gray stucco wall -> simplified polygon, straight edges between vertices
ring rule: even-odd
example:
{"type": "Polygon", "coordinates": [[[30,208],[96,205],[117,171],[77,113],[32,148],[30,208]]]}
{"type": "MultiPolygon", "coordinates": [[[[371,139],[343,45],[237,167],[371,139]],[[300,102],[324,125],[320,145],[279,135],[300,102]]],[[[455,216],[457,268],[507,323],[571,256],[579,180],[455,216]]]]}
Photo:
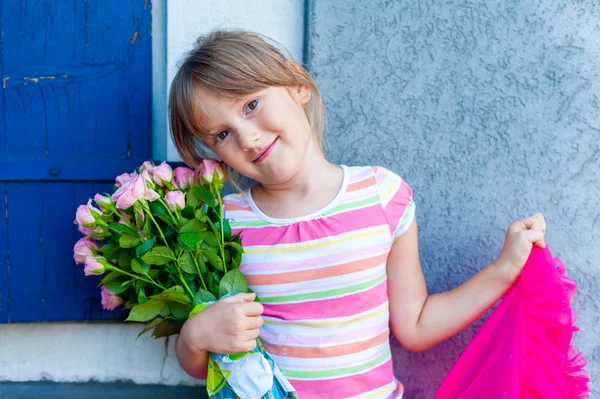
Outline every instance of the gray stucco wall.
{"type": "MultiPolygon", "coordinates": [[[[600,296],[600,98],[600,6],[596,0],[479,2],[459,1],[320,0],[311,2],[309,30],[309,64],[321,88],[327,110],[330,157],[335,162],[349,164],[379,164],[398,172],[413,187],[418,205],[421,260],[431,294],[453,288],[496,258],[501,248],[509,221],[541,210],[548,220],[547,240],[554,254],[564,260],[569,274],[581,288],[574,301],[582,330],[574,341],[589,359],[588,371],[594,381],[600,377],[600,296]]],[[[482,321],[426,353],[412,354],[395,345],[396,374],[407,386],[407,398],[429,399],[482,321]]],[[[592,398],[600,396],[600,384],[592,384],[592,398]]]]}

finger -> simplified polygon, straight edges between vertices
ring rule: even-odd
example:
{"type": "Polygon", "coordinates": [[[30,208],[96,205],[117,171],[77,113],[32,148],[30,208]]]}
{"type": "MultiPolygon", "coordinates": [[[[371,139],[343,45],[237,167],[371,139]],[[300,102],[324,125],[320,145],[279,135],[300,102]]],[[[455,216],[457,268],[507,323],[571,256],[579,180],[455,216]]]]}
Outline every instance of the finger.
{"type": "Polygon", "coordinates": [[[246,316],[260,316],[264,312],[264,308],[263,307],[260,303],[256,302],[250,302],[240,305],[242,306],[242,310],[246,316]]]}
{"type": "Polygon", "coordinates": [[[545,232],[546,228],[546,222],[544,217],[541,213],[537,213],[535,214],[530,216],[522,220],[527,229],[538,229],[543,232],[545,232]]]}
{"type": "Polygon", "coordinates": [[[527,230],[527,227],[524,222],[524,219],[518,219],[520,220],[513,221],[509,226],[507,230],[508,234],[516,233],[520,231],[527,230]]]}
{"type": "Polygon", "coordinates": [[[526,238],[528,242],[541,248],[545,248],[546,244],[544,238],[544,233],[539,230],[527,230],[522,233],[525,238],[526,238]]]}
{"type": "Polygon", "coordinates": [[[262,317],[258,316],[253,316],[255,317],[250,317],[246,318],[246,326],[247,330],[251,330],[258,329],[264,324],[264,321],[262,317]]]}
{"type": "Polygon", "coordinates": [[[241,345],[241,352],[247,352],[251,351],[255,349],[257,345],[256,340],[255,338],[248,340],[241,345]]]}
{"type": "Polygon", "coordinates": [[[260,333],[260,330],[258,329],[253,329],[245,331],[244,336],[244,338],[248,341],[254,340],[259,337],[260,333]]]}
{"type": "Polygon", "coordinates": [[[239,293],[235,295],[222,299],[223,302],[233,303],[246,302],[251,302],[255,300],[256,295],[253,291],[253,293],[239,293]]]}

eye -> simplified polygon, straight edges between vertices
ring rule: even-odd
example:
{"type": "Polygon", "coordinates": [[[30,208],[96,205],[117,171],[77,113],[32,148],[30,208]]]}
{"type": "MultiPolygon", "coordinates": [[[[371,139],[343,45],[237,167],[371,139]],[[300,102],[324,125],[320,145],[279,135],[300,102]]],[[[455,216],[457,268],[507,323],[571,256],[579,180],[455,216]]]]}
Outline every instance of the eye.
{"type": "Polygon", "coordinates": [[[225,140],[229,134],[229,131],[224,130],[219,132],[215,135],[215,140],[219,142],[225,140]]]}
{"type": "Polygon", "coordinates": [[[249,113],[256,109],[259,103],[259,101],[260,100],[256,99],[251,101],[246,105],[246,112],[249,113]]]}

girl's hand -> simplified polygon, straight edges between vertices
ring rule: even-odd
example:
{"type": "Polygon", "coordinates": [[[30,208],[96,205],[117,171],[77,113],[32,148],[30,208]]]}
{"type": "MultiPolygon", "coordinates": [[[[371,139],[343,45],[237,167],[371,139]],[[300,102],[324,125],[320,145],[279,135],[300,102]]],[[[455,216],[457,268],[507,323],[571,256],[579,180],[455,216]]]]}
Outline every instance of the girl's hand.
{"type": "Polygon", "coordinates": [[[530,254],[533,244],[541,248],[545,248],[546,244],[544,237],[546,230],[546,222],[544,217],[540,212],[526,218],[517,220],[511,223],[507,230],[505,242],[502,251],[495,264],[507,272],[511,282],[519,276],[530,254]]]}
{"type": "Polygon", "coordinates": [[[180,337],[188,351],[197,352],[207,351],[219,354],[234,354],[253,350],[256,346],[256,339],[259,335],[259,329],[263,323],[262,315],[264,307],[259,303],[254,301],[256,293],[241,293],[218,301],[186,321],[181,330],[180,337]]]}

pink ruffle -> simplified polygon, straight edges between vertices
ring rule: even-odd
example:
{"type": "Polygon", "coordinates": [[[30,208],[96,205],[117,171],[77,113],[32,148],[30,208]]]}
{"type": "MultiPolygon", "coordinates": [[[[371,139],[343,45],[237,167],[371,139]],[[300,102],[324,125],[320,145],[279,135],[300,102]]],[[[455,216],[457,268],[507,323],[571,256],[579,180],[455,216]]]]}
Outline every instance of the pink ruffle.
{"type": "Polygon", "coordinates": [[[573,333],[578,330],[575,324],[576,314],[569,304],[577,289],[576,284],[566,276],[564,264],[557,258],[553,258],[548,248],[544,249],[534,247],[520,277],[510,290],[467,347],[438,390],[435,399],[539,399],[543,398],[562,399],[589,399],[588,379],[585,369],[586,361],[584,357],[571,343],[573,333]]]}

